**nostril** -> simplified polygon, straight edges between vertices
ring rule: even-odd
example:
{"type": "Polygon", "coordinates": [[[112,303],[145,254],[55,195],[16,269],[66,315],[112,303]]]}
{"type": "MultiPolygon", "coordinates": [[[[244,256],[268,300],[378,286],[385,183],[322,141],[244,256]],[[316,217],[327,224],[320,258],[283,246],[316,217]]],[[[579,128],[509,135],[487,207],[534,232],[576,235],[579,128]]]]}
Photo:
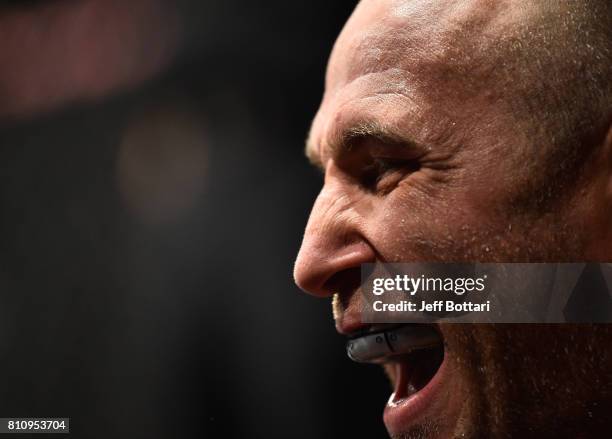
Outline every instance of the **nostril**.
{"type": "Polygon", "coordinates": [[[337,293],[341,299],[349,298],[361,285],[361,270],[359,266],[342,270],[331,276],[326,282],[324,286],[325,290],[331,293],[337,293]]]}
{"type": "Polygon", "coordinates": [[[294,278],[297,285],[305,292],[320,297],[328,297],[337,292],[352,292],[359,286],[360,278],[360,266],[365,263],[375,261],[375,254],[371,247],[364,241],[358,241],[347,245],[346,240],[327,240],[322,242],[320,235],[310,235],[306,236],[297,258],[294,270],[294,278]],[[337,248],[335,244],[341,244],[337,248]]]}

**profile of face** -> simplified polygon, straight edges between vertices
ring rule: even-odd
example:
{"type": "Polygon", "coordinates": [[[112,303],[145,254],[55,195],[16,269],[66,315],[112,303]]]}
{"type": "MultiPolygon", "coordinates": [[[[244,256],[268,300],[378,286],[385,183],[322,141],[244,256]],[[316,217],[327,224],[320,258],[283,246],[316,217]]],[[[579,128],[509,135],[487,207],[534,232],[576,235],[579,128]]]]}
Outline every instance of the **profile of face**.
{"type": "MultiPolygon", "coordinates": [[[[306,155],[324,172],[324,184],[312,211],[295,267],[296,284],[313,295],[332,298],[337,331],[348,336],[369,329],[359,317],[359,271],[361,263],[428,261],[533,262],[612,261],[612,153],[610,129],[612,98],[610,65],[612,10],[606,1],[552,2],[467,0],[463,1],[415,0],[409,1],[361,0],[338,39],[329,61],[324,98],[311,128],[306,155]]],[[[392,438],[512,437],[600,437],[601,428],[608,427],[612,401],[612,361],[608,347],[612,339],[612,329],[606,325],[438,325],[444,350],[441,361],[420,361],[404,358],[384,364],[394,390],[383,419],[392,438]]]]}

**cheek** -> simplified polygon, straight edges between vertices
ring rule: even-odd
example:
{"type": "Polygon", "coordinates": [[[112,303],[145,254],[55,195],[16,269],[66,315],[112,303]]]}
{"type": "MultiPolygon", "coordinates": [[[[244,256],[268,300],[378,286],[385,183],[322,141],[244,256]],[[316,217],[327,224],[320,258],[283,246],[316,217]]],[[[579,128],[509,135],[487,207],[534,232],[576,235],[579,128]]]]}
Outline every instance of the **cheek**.
{"type": "Polygon", "coordinates": [[[455,261],[470,260],[493,252],[494,248],[498,247],[496,236],[501,236],[494,226],[498,221],[488,212],[470,204],[465,194],[450,192],[446,194],[426,194],[401,188],[391,194],[380,202],[368,222],[369,233],[373,244],[385,260],[394,261],[424,260],[431,261],[455,261]]]}
{"type": "Polygon", "coordinates": [[[391,262],[427,261],[536,262],[558,262],[581,259],[584,252],[584,244],[574,231],[585,228],[566,210],[558,209],[552,213],[544,210],[528,211],[518,209],[502,195],[508,190],[488,178],[489,184],[484,184],[483,179],[437,180],[426,176],[407,184],[399,185],[394,191],[372,203],[365,218],[367,237],[384,260],[391,262]]]}

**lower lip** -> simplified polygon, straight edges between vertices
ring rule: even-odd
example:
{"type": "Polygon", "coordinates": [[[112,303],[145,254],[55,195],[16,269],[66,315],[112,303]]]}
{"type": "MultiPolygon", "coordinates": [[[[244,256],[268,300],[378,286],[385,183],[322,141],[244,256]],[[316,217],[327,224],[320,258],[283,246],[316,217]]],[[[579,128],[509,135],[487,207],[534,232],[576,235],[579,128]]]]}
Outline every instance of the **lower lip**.
{"type": "Polygon", "coordinates": [[[416,393],[404,399],[397,401],[393,401],[395,394],[392,395],[388,402],[384,412],[384,422],[390,435],[397,436],[407,432],[412,427],[419,424],[431,411],[434,402],[441,391],[446,373],[446,356],[433,378],[428,382],[426,386],[416,393]]]}

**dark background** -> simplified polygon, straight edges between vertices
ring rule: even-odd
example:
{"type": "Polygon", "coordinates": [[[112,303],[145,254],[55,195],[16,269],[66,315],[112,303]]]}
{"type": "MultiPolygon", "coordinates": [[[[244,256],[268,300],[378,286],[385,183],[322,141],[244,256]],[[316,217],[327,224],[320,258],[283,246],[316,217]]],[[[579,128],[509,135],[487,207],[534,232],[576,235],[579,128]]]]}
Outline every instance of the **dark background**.
{"type": "Polygon", "coordinates": [[[302,295],[292,282],[292,267],[310,209],[323,181],[321,175],[308,164],[303,154],[304,140],[322,95],[325,65],[335,38],[354,6],[354,1],[266,2],[264,6],[248,3],[184,2],[189,32],[182,54],[172,66],[154,80],[93,103],[76,105],[2,126],[0,133],[0,348],[1,362],[0,417],[71,417],[72,438],[167,438],[174,437],[231,438],[318,438],[385,437],[382,411],[390,390],[382,372],[375,367],[357,366],[346,358],[343,338],[334,332],[329,301],[302,295]]]}

